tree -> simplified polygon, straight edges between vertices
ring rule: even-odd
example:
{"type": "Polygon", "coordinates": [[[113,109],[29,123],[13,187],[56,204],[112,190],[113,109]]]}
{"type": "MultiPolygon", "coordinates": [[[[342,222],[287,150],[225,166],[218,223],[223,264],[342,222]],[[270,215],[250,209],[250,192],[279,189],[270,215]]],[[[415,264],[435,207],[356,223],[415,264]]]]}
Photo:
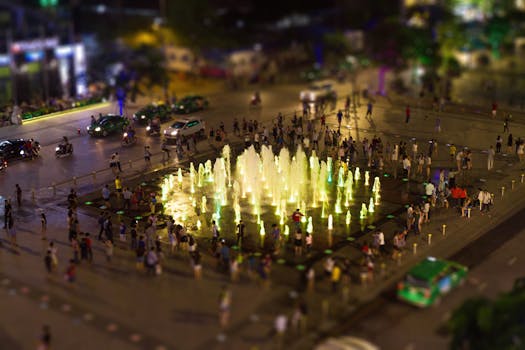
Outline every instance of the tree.
{"type": "Polygon", "coordinates": [[[452,334],[452,340],[450,346],[451,350],[472,349],[482,350],[503,349],[517,349],[522,348],[525,343],[525,292],[523,288],[516,287],[509,293],[504,294],[494,301],[482,298],[471,299],[466,301],[457,309],[453,313],[448,323],[448,327],[452,334]]]}

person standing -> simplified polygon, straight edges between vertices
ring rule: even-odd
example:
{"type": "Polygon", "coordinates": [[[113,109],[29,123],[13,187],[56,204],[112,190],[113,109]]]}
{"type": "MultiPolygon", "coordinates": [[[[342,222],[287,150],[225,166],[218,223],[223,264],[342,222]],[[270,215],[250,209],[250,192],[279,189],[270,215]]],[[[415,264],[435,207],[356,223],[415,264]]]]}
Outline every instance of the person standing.
{"type": "Polygon", "coordinates": [[[120,156],[118,152],[115,152],[114,154],[115,156],[114,161],[119,172],[122,172],[120,160],[120,156]]]}
{"type": "Polygon", "coordinates": [[[301,213],[299,208],[297,208],[292,215],[292,219],[295,225],[296,229],[299,229],[301,225],[301,218],[305,215],[301,213]]]}
{"type": "Polygon", "coordinates": [[[144,158],[146,165],[146,167],[150,167],[151,165],[151,156],[150,147],[148,146],[144,146],[144,158]]]}
{"type": "Polygon", "coordinates": [[[498,135],[496,141],[496,153],[501,153],[502,139],[500,135],[498,135]]]}
{"type": "Polygon", "coordinates": [[[42,328],[42,335],[40,336],[40,340],[38,345],[37,350],[49,350],[51,345],[51,336],[50,329],[48,325],[44,325],[42,328]]]}
{"type": "Polygon", "coordinates": [[[20,186],[18,185],[20,184],[16,184],[15,187],[15,192],[17,201],[17,205],[19,209],[20,208],[22,204],[22,191],[20,186]]]}
{"type": "Polygon", "coordinates": [[[8,219],[8,222],[7,231],[9,239],[12,245],[16,250],[17,245],[16,230],[14,223],[14,220],[11,214],[8,219]]]}
{"type": "Polygon", "coordinates": [[[243,220],[240,220],[238,225],[237,226],[237,239],[236,243],[240,248],[240,244],[242,244],[244,240],[245,230],[245,225],[243,222],[243,220]]]}
{"type": "Polygon", "coordinates": [[[8,220],[11,215],[12,217],[12,207],[10,201],[11,200],[5,199],[4,204],[4,229],[7,229],[8,220]]]}
{"type": "Polygon", "coordinates": [[[487,166],[487,167],[489,171],[493,169],[494,164],[494,160],[495,154],[496,153],[492,145],[491,145],[488,151],[487,166]]]}
{"type": "Polygon", "coordinates": [[[41,230],[42,240],[46,240],[47,239],[46,235],[47,231],[47,220],[46,216],[44,212],[42,212],[41,215],[41,230]]]}
{"type": "Polygon", "coordinates": [[[511,132],[508,136],[507,141],[507,153],[512,153],[513,137],[511,132]]]}
{"type": "Polygon", "coordinates": [[[232,294],[229,288],[225,285],[223,286],[219,296],[219,321],[221,328],[225,329],[228,326],[230,317],[231,309],[232,298],[232,294]]]}

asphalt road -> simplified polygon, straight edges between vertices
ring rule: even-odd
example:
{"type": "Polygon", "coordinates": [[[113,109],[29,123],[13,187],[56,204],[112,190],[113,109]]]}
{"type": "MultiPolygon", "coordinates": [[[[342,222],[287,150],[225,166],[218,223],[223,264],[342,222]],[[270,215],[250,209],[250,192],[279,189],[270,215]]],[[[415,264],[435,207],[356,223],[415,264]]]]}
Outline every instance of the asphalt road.
{"type": "Polygon", "coordinates": [[[352,335],[367,338],[385,350],[392,349],[415,350],[423,349],[434,350],[447,349],[450,337],[445,330],[445,324],[454,309],[460,306],[465,299],[481,296],[493,298],[500,293],[509,291],[512,287],[514,279],[525,276],[525,267],[522,256],[522,248],[525,243],[525,229],[520,225],[515,224],[525,215],[525,208],[516,213],[450,258],[469,267],[469,272],[466,284],[455,289],[443,299],[440,305],[426,309],[420,309],[401,303],[395,299],[395,290],[393,286],[370,304],[367,312],[359,319],[355,320],[348,332],[352,335]]]}

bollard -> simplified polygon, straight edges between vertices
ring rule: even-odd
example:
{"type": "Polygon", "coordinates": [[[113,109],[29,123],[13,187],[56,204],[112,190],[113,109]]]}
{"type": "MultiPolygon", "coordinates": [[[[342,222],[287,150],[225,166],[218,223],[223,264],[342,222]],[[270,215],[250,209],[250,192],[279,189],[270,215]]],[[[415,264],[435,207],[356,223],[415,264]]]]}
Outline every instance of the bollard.
{"type": "Polygon", "coordinates": [[[417,243],[413,243],[413,254],[416,255],[417,253],[417,243]]]}
{"type": "Polygon", "coordinates": [[[36,189],[32,188],[32,193],[31,195],[32,199],[32,203],[35,204],[36,202],[35,190],[36,189]]]}
{"type": "Polygon", "coordinates": [[[525,182],[524,181],[525,174],[521,174],[521,183],[525,182]]]}
{"type": "Polygon", "coordinates": [[[505,188],[503,185],[501,188],[501,197],[503,198],[505,190],[505,188]]]}
{"type": "Polygon", "coordinates": [[[132,161],[130,160],[128,161],[129,165],[130,170],[132,167],[132,161]]]}
{"type": "Polygon", "coordinates": [[[467,211],[467,218],[470,218],[471,216],[471,208],[468,208],[467,211]]]}
{"type": "Polygon", "coordinates": [[[511,183],[511,189],[514,190],[515,184],[515,180],[512,180],[511,183]]]}
{"type": "Polygon", "coordinates": [[[53,196],[56,196],[56,184],[54,181],[52,184],[53,192],[53,196]]]}
{"type": "Polygon", "coordinates": [[[427,236],[427,241],[428,245],[431,245],[432,234],[429,233],[427,236]]]}
{"type": "Polygon", "coordinates": [[[75,175],[73,178],[73,183],[75,187],[77,184],[77,178],[75,175]]]}
{"type": "Polygon", "coordinates": [[[442,235],[445,236],[446,234],[446,224],[443,224],[442,227],[442,235]]]}

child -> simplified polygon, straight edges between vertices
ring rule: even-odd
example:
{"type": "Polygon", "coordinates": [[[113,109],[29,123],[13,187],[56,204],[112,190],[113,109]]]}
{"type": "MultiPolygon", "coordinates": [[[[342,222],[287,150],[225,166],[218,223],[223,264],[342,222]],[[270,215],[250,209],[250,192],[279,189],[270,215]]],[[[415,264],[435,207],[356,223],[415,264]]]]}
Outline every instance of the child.
{"type": "Polygon", "coordinates": [[[46,255],[44,259],[45,266],[48,273],[49,274],[51,274],[53,269],[52,264],[53,266],[52,259],[51,251],[48,248],[46,255]]]}
{"type": "Polygon", "coordinates": [[[109,240],[107,240],[104,242],[105,246],[105,250],[107,262],[111,262],[111,260],[113,253],[113,243],[109,240]]]}

